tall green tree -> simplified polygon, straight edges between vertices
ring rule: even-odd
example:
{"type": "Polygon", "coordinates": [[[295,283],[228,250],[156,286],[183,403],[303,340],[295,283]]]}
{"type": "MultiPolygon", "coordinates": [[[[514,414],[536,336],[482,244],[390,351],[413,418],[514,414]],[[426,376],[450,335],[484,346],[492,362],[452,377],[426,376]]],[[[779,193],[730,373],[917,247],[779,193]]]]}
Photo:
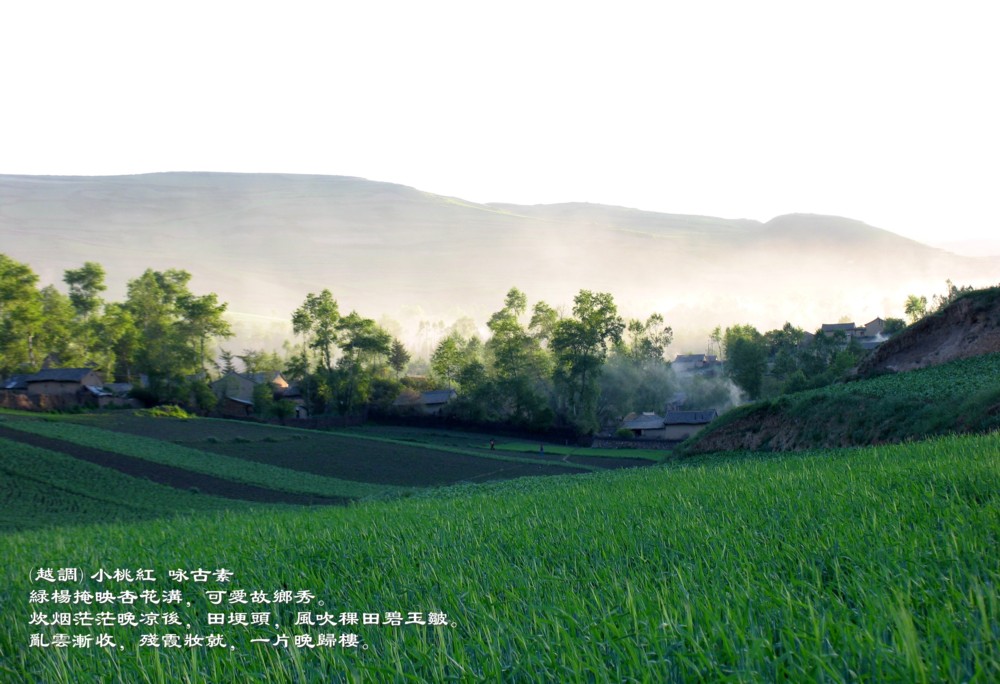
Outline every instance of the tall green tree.
{"type": "Polygon", "coordinates": [[[206,365],[211,362],[211,356],[207,348],[208,341],[214,338],[225,339],[233,336],[232,329],[224,317],[227,307],[227,303],[220,303],[215,293],[199,296],[185,292],[178,296],[176,304],[180,318],[181,334],[196,349],[198,360],[202,371],[206,370],[206,365]]]}
{"type": "Polygon", "coordinates": [[[396,374],[397,378],[401,377],[405,371],[410,360],[411,356],[401,341],[397,338],[393,338],[389,358],[389,362],[396,374]]]}
{"type": "Polygon", "coordinates": [[[87,319],[98,313],[102,303],[101,293],[107,289],[104,281],[106,272],[98,262],[86,262],[81,268],[65,270],[63,279],[69,288],[69,299],[78,316],[83,319],[87,319]]]}
{"type": "Polygon", "coordinates": [[[560,388],[567,416],[581,432],[592,432],[599,427],[597,419],[597,403],[599,388],[597,381],[610,347],[620,342],[625,325],[610,294],[582,290],[574,299],[573,317],[559,320],[555,327],[551,346],[556,360],[555,377],[560,388]]]}
{"type": "Polygon", "coordinates": [[[86,343],[87,339],[74,323],[75,313],[69,298],[50,284],[39,291],[41,314],[37,325],[34,345],[41,357],[56,366],[76,367],[90,362],[86,343]]]}
{"type": "Polygon", "coordinates": [[[539,337],[531,335],[520,321],[527,309],[526,295],[516,288],[511,288],[506,296],[503,308],[492,315],[487,325],[492,334],[485,346],[491,360],[492,377],[496,387],[496,397],[502,405],[497,407],[505,419],[518,423],[536,424],[545,420],[539,414],[550,411],[540,389],[550,374],[551,365],[548,353],[541,346],[539,337]]]}
{"type": "Polygon", "coordinates": [[[673,340],[673,331],[671,327],[666,325],[662,314],[654,313],[644,321],[637,319],[629,320],[622,338],[616,348],[622,355],[638,364],[651,363],[658,363],[664,361],[666,350],[673,340]]]}
{"type": "Polygon", "coordinates": [[[463,367],[463,351],[467,342],[456,332],[448,335],[439,342],[431,355],[430,364],[432,374],[448,387],[457,389],[459,385],[458,379],[463,367]]]}
{"type": "Polygon", "coordinates": [[[37,370],[41,360],[36,353],[35,344],[41,317],[41,302],[37,286],[38,278],[28,265],[16,261],[0,253],[0,373],[5,375],[12,372],[37,370]]]}
{"type": "Polygon", "coordinates": [[[339,333],[338,324],[340,318],[338,305],[332,294],[327,288],[318,295],[309,292],[304,303],[292,314],[293,332],[303,335],[309,348],[316,350],[319,355],[324,369],[329,373],[333,368],[333,352],[337,345],[339,333]]]}
{"type": "Polygon", "coordinates": [[[102,314],[94,323],[94,347],[105,361],[102,366],[109,374],[126,382],[134,382],[139,372],[136,366],[138,359],[138,351],[142,342],[140,333],[135,320],[129,308],[124,303],[112,302],[106,305],[102,314]]]}
{"type": "Polygon", "coordinates": [[[725,358],[725,369],[732,381],[752,399],[760,398],[764,374],[767,363],[767,343],[762,334],[752,325],[746,324],[726,328],[723,338],[723,351],[725,358]]]}
{"type": "Polygon", "coordinates": [[[391,351],[392,337],[371,319],[365,318],[353,311],[341,318],[337,325],[343,355],[338,362],[338,368],[340,379],[340,407],[342,412],[349,413],[354,411],[369,400],[372,382],[379,367],[387,365],[387,359],[391,351]]]}
{"type": "Polygon", "coordinates": [[[927,313],[927,300],[926,296],[919,296],[912,294],[908,296],[904,306],[904,311],[909,318],[911,324],[923,318],[927,313]]]}
{"type": "Polygon", "coordinates": [[[204,368],[206,340],[212,337],[226,337],[232,334],[222,316],[227,306],[218,302],[216,295],[196,296],[187,288],[191,275],[185,270],[171,269],[162,272],[149,269],[139,277],[129,281],[125,306],[139,336],[133,366],[136,372],[148,374],[154,384],[173,383],[183,376],[204,368]]]}

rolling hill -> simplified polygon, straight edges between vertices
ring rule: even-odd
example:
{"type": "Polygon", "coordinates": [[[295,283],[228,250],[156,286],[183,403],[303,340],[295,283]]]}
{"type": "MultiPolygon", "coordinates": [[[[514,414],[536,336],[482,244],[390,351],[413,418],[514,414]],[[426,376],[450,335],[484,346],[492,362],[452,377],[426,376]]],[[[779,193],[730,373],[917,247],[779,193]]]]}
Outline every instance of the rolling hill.
{"type": "Polygon", "coordinates": [[[619,207],[584,204],[541,205],[478,204],[397,185],[347,177],[267,174],[161,173],[118,177],[56,177],[0,176],[0,251],[30,264],[45,282],[60,282],[63,271],[87,260],[100,261],[108,272],[111,298],[123,295],[125,282],[148,268],[184,268],[192,273],[194,291],[215,291],[238,314],[261,317],[253,323],[259,330],[286,319],[307,293],[330,287],[345,311],[353,308],[373,318],[386,314],[405,324],[469,314],[480,324],[499,306],[507,289],[515,284],[530,297],[568,308],[578,289],[611,291],[626,315],[665,314],[680,336],[697,333],[695,348],[713,325],[748,321],[767,328],[791,320],[808,328],[847,314],[857,319],[898,314],[907,292],[936,292],[947,277],[960,284],[995,283],[1000,260],[959,257],[851,219],[803,214],[778,217],[767,222],[657,213],[619,207]]]}

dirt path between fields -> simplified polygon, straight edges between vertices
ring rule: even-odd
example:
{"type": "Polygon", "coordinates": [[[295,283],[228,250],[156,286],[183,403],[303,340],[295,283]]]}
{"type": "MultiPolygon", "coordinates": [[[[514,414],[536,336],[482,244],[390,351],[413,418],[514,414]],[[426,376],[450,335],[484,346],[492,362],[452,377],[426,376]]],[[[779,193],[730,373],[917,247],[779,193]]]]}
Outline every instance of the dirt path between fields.
{"type": "Polygon", "coordinates": [[[344,497],[324,497],[315,495],[290,493],[232,481],[217,477],[110,452],[65,441],[12,429],[0,425],[0,437],[61,453],[104,467],[110,468],[134,477],[143,477],[157,483],[179,489],[197,489],[200,493],[227,498],[263,503],[285,503],[303,505],[346,505],[351,499],[344,497]]]}

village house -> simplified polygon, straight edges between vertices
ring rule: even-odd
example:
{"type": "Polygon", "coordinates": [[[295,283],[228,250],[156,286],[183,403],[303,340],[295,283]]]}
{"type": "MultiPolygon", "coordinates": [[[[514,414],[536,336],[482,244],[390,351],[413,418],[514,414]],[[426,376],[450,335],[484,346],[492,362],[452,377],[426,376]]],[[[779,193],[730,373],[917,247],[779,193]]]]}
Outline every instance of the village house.
{"type": "Polygon", "coordinates": [[[877,318],[864,325],[864,337],[876,338],[884,334],[884,332],[886,321],[880,318],[877,318]]]}
{"type": "Polygon", "coordinates": [[[444,389],[420,392],[404,391],[392,404],[393,408],[408,410],[424,415],[440,415],[447,404],[457,398],[457,392],[453,389],[444,389]]]}
{"type": "Polygon", "coordinates": [[[828,337],[832,337],[838,334],[844,335],[848,340],[864,335],[864,328],[856,326],[852,321],[847,323],[827,324],[822,324],[820,333],[828,337]]]}
{"type": "Polygon", "coordinates": [[[28,397],[44,396],[51,397],[74,398],[78,400],[83,400],[91,394],[87,387],[102,388],[104,383],[102,378],[92,368],[53,368],[42,370],[25,378],[28,397]]]}
{"type": "Polygon", "coordinates": [[[828,337],[832,337],[839,334],[843,335],[847,343],[855,342],[864,350],[869,351],[877,347],[887,338],[884,334],[885,319],[877,318],[859,327],[853,323],[823,324],[821,328],[820,333],[828,337]]]}
{"type": "Polygon", "coordinates": [[[219,399],[219,411],[226,416],[244,417],[253,415],[254,393],[255,388],[261,385],[269,385],[272,391],[272,397],[275,401],[290,400],[295,406],[294,418],[307,418],[308,413],[302,393],[297,386],[291,386],[279,371],[264,371],[248,374],[230,372],[211,384],[211,388],[219,399]]]}
{"type": "Polygon", "coordinates": [[[674,371],[678,373],[685,373],[702,375],[708,377],[714,376],[717,372],[721,372],[722,364],[716,355],[708,354],[683,354],[676,356],[671,365],[674,371]]]}
{"type": "Polygon", "coordinates": [[[691,411],[669,410],[663,416],[650,412],[628,415],[620,428],[631,431],[636,439],[679,441],[686,439],[695,434],[717,417],[719,413],[714,409],[702,411],[691,411]]]}
{"type": "Polygon", "coordinates": [[[213,391],[219,399],[233,398],[252,403],[255,388],[259,385],[269,383],[278,397],[288,388],[289,384],[278,371],[267,371],[248,374],[242,374],[234,372],[230,372],[210,384],[213,391]]]}
{"type": "Polygon", "coordinates": [[[0,390],[14,394],[27,395],[27,385],[26,381],[29,375],[25,374],[19,374],[10,376],[0,384],[0,390]]]}
{"type": "Polygon", "coordinates": [[[718,416],[718,412],[714,409],[699,411],[667,411],[664,416],[664,438],[670,440],[682,440],[687,439],[697,433],[718,416]]]}
{"type": "Polygon", "coordinates": [[[652,412],[644,412],[640,414],[629,414],[619,428],[631,431],[635,438],[640,439],[665,439],[664,421],[662,417],[652,412]]]}

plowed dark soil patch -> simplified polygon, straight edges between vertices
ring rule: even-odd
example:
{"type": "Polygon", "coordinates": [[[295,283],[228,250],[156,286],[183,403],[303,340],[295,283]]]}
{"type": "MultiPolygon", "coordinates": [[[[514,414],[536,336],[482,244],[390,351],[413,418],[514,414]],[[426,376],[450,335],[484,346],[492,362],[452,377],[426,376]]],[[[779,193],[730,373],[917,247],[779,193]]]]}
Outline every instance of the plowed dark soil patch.
{"type": "Polygon", "coordinates": [[[231,481],[220,478],[80,445],[65,441],[15,430],[0,426],[0,437],[55,451],[136,477],[144,477],[154,482],[180,489],[196,488],[205,494],[234,499],[265,503],[284,503],[304,505],[345,505],[351,500],[343,497],[325,497],[284,492],[231,481]]]}
{"type": "Polygon", "coordinates": [[[535,463],[519,463],[434,450],[430,447],[413,447],[361,439],[325,437],[320,433],[315,438],[289,443],[218,444],[212,443],[193,443],[189,445],[204,451],[335,478],[400,486],[436,486],[453,484],[460,481],[479,482],[531,476],[560,475],[585,472],[571,464],[539,461],[535,463]]]}

